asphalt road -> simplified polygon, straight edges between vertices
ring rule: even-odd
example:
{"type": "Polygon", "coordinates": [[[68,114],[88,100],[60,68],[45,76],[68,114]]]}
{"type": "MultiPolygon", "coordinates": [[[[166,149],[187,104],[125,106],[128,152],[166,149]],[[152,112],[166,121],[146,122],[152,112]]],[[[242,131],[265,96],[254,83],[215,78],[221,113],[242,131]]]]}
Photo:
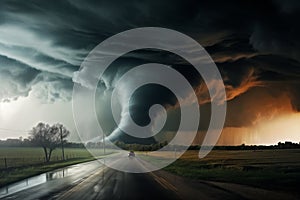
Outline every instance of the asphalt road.
{"type": "MultiPolygon", "coordinates": [[[[162,199],[180,199],[174,190],[167,187],[168,183],[160,184],[154,174],[150,173],[128,173],[119,171],[106,167],[97,161],[81,164],[80,164],[51,172],[21,182],[0,190],[0,196],[3,199],[18,199],[22,200],[41,199],[162,199]]],[[[135,169],[142,167],[138,158],[129,158],[126,156],[122,156],[124,157],[115,164],[119,165],[123,165],[129,169],[135,169]]]]}
{"type": "MultiPolygon", "coordinates": [[[[111,200],[118,199],[129,199],[131,200],[140,199],[225,199],[293,199],[294,198],[282,194],[251,187],[234,184],[207,182],[202,182],[189,180],[160,171],[148,173],[128,173],[119,171],[106,167],[97,161],[87,163],[79,164],[43,174],[15,184],[5,188],[0,188],[0,199],[18,199],[22,200],[43,199],[61,199],[65,200],[74,199],[84,200],[85,199],[107,199],[111,200]]],[[[126,156],[116,164],[121,165],[128,166],[128,169],[142,167],[140,160],[138,158],[130,159],[126,156]]]]}

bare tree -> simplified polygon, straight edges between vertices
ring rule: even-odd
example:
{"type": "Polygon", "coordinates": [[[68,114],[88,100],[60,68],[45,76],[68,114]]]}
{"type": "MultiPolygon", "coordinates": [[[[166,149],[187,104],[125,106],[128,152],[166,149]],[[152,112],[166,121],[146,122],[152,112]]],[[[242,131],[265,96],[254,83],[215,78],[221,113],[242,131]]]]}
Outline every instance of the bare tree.
{"type": "Polygon", "coordinates": [[[45,157],[45,161],[48,162],[50,161],[52,152],[55,148],[59,146],[69,134],[69,132],[64,126],[60,124],[56,124],[52,126],[49,126],[51,125],[40,122],[34,127],[32,129],[29,134],[30,134],[30,137],[31,141],[42,147],[44,151],[45,157]]]}

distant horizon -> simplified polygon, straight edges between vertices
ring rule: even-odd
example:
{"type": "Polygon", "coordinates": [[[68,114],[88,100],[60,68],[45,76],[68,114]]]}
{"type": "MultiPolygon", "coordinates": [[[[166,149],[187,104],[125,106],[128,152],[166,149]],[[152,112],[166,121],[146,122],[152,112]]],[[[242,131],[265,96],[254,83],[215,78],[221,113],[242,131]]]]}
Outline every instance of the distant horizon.
{"type": "MultiPolygon", "coordinates": [[[[284,141],[279,141],[276,143],[269,143],[261,144],[263,143],[259,144],[260,143],[252,144],[243,143],[239,144],[231,144],[223,145],[219,144],[213,145],[211,146],[239,146],[243,145],[248,146],[272,146],[280,144],[278,143],[283,143],[283,144],[287,142],[290,142],[294,144],[300,144],[300,141],[286,140],[284,141]]],[[[16,140],[20,140],[20,138],[16,137],[10,137],[8,138],[0,138],[0,141],[5,141],[11,139],[16,140]]],[[[86,142],[78,141],[69,141],[67,142],[79,144],[83,144],[86,142]]],[[[191,146],[200,145],[201,147],[201,144],[197,144],[193,143],[191,146]]],[[[22,140],[30,138],[28,137],[22,137],[22,140]]],[[[126,144],[130,144],[132,143],[128,143],[126,144]]],[[[133,143],[131,144],[135,144],[137,143],[133,143]]],[[[211,145],[206,145],[209,146],[211,145]]]]}

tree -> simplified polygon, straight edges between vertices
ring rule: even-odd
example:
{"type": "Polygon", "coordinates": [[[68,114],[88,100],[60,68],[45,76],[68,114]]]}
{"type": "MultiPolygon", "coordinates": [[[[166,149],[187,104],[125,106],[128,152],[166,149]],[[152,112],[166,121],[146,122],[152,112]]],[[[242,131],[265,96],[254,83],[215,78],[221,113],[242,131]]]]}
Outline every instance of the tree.
{"type": "Polygon", "coordinates": [[[34,127],[32,129],[29,134],[30,134],[30,140],[43,148],[45,156],[45,161],[48,162],[50,161],[52,152],[55,148],[59,146],[69,134],[70,133],[64,126],[60,124],[51,125],[40,122],[34,127]]]}

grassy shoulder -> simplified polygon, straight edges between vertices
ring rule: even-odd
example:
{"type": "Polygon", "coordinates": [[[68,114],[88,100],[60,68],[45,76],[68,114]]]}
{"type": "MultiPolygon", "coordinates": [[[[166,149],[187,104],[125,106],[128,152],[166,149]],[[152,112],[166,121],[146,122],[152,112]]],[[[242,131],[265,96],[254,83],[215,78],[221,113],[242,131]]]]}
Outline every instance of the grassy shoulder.
{"type": "Polygon", "coordinates": [[[76,158],[65,161],[59,161],[42,164],[38,164],[31,166],[12,168],[0,171],[0,187],[28,178],[43,173],[57,169],[72,165],[81,163],[95,160],[94,156],[89,158],[76,158]]]}
{"type": "MultiPolygon", "coordinates": [[[[99,157],[103,156],[103,149],[93,149],[89,151],[84,148],[66,148],[65,150],[66,160],[64,161],[61,160],[61,153],[60,149],[56,149],[53,153],[51,161],[49,163],[45,163],[43,158],[44,154],[41,148],[0,148],[0,187],[31,177],[36,175],[57,169],[72,165],[90,161],[95,160],[95,156],[99,157]],[[5,167],[4,162],[4,157],[7,162],[7,167],[5,167]],[[92,152],[94,156],[92,156],[91,153],[92,152]]],[[[106,152],[106,154],[112,153],[114,152],[106,152]]]]}
{"type": "Polygon", "coordinates": [[[294,150],[274,150],[252,151],[213,151],[206,157],[200,160],[198,157],[198,151],[188,151],[175,162],[163,169],[169,172],[182,176],[194,179],[216,181],[236,183],[274,190],[278,190],[296,193],[298,193],[298,187],[300,184],[300,152],[299,148],[294,150]]]}

